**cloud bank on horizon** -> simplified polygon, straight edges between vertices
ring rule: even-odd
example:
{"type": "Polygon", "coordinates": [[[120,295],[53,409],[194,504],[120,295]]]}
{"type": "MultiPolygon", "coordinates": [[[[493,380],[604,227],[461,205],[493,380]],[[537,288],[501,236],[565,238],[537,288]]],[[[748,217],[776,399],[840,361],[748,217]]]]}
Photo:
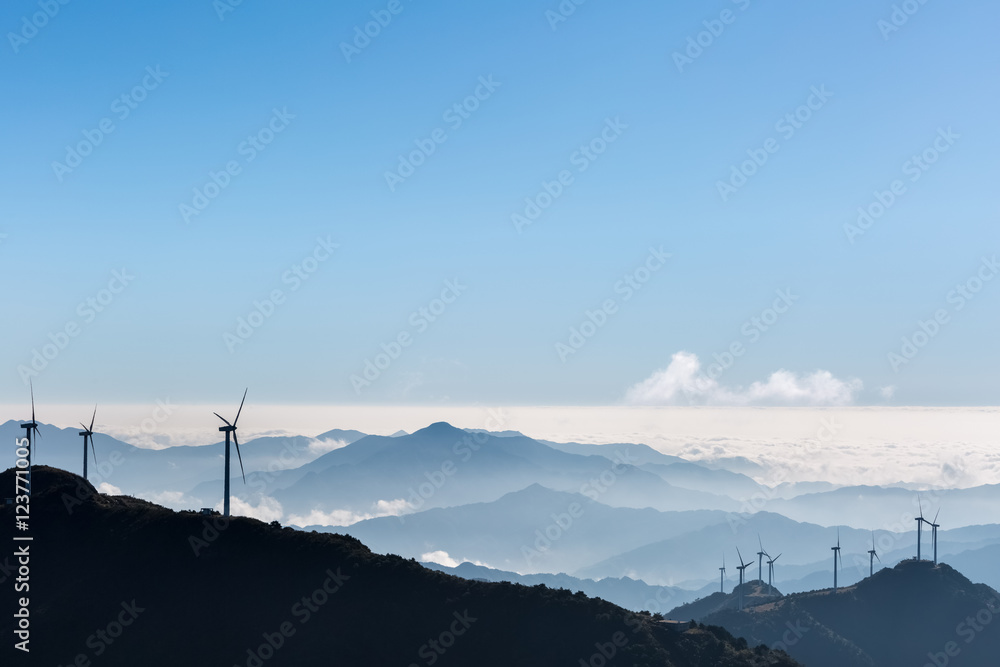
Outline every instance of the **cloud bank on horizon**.
{"type": "Polygon", "coordinates": [[[702,371],[701,363],[697,355],[686,351],[679,351],[672,355],[670,364],[666,368],[656,371],[646,379],[630,387],[626,392],[625,401],[633,405],[697,405],[744,406],[748,405],[815,406],[844,406],[853,404],[857,395],[863,388],[862,380],[856,379],[840,380],[828,371],[819,370],[807,375],[799,375],[783,369],[775,371],[764,381],[754,382],[745,388],[725,386],[716,379],[711,366],[708,373],[702,371]]]}

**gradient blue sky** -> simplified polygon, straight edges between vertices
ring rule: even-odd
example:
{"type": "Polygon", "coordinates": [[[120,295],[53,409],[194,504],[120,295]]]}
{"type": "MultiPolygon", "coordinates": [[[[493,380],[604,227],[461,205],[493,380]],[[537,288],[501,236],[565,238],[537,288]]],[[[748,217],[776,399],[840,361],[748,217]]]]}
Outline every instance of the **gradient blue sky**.
{"type": "MultiPolygon", "coordinates": [[[[776,289],[789,288],[801,298],[719,381],[742,387],[782,369],[804,375],[820,369],[865,383],[856,402],[883,404],[879,387],[895,386],[891,404],[996,404],[1000,280],[987,284],[959,313],[946,296],[1000,249],[995,193],[1000,134],[997,125],[1000,6],[985,0],[928,3],[885,40],[876,23],[892,15],[893,2],[748,3],[587,2],[553,31],[545,14],[557,1],[483,3],[402,1],[403,11],[348,64],[339,47],[388,2],[243,2],[221,20],[210,0],[163,4],[71,2],[15,52],[7,36],[0,51],[5,107],[0,306],[5,314],[0,402],[23,402],[26,390],[17,369],[71,320],[82,330],[35,379],[36,390],[53,402],[234,401],[247,384],[259,403],[614,404],[682,349],[705,359],[740,340],[742,324],[771,304],[776,289]],[[534,224],[517,234],[510,216],[570,163],[574,151],[600,133],[606,118],[618,118],[629,127],[534,224]],[[865,234],[849,244],[843,228],[902,172],[902,165],[950,126],[961,138],[865,234]],[[409,317],[456,278],[469,287],[370,387],[356,393],[349,379],[401,331],[415,332],[409,317]],[[403,152],[441,126],[449,139],[394,193],[383,179],[403,152]],[[610,296],[621,308],[584,347],[563,364],[554,346],[610,296]],[[230,354],[222,336],[276,287],[288,299],[247,342],[230,354]],[[243,170],[205,211],[186,225],[177,208],[231,159],[243,170]],[[909,364],[894,372],[886,356],[942,307],[951,320],[909,364]],[[772,136],[782,148],[725,203],[715,184],[772,136]],[[614,283],[645,261],[648,246],[662,246],[673,257],[632,300],[616,297],[614,283]],[[671,55],[727,8],[737,19],[681,73],[671,55]],[[60,183],[51,165],[106,117],[116,129],[60,183]],[[270,120],[274,107],[296,116],[254,162],[246,163],[236,147],[270,120]],[[341,248],[294,293],[281,276],[328,236],[341,248]],[[451,130],[441,115],[490,75],[501,85],[459,129],[451,130]],[[834,97],[787,141],[774,124],[824,84],[834,97]],[[137,277],[89,324],[76,311],[123,267],[137,277]],[[140,82],[148,65],[170,74],[124,121],[110,105],[140,82]]],[[[2,32],[17,32],[39,4],[16,0],[0,9],[2,32]]]]}

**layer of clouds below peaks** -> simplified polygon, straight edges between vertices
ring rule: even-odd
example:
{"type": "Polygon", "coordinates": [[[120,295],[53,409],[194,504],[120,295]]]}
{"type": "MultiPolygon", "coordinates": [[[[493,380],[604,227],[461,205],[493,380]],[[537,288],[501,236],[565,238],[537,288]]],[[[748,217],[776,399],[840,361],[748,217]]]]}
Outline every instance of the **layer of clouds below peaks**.
{"type": "Polygon", "coordinates": [[[856,394],[864,387],[859,379],[839,380],[828,371],[820,370],[801,376],[785,370],[774,371],[765,382],[754,382],[748,387],[726,387],[703,371],[697,354],[681,351],[674,354],[667,368],[654,372],[650,377],[628,389],[625,398],[626,402],[633,405],[779,405],[823,406],[843,406],[853,404],[856,394]]]}

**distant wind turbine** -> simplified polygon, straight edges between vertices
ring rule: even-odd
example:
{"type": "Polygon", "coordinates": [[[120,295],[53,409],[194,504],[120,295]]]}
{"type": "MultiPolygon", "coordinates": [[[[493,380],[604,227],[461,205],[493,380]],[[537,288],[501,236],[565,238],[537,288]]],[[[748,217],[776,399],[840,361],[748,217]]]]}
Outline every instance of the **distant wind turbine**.
{"type": "Polygon", "coordinates": [[[779,555],[773,558],[768,560],[769,570],[769,575],[768,586],[770,591],[772,595],[774,594],[773,581],[774,563],[779,559],[782,554],[780,552],[779,555]]]}
{"type": "Polygon", "coordinates": [[[937,524],[937,519],[940,512],[940,507],[937,512],[933,521],[928,523],[932,529],[932,536],[933,550],[934,564],[937,565],[938,559],[937,536],[937,529],[939,528],[939,524],[937,524]]]}
{"type": "Polygon", "coordinates": [[[758,557],[758,580],[763,582],[762,577],[762,567],[763,559],[766,555],[769,559],[769,556],[763,548],[761,538],[759,533],[758,538],[760,551],[757,553],[758,557]]]}
{"type": "Polygon", "coordinates": [[[235,444],[240,463],[244,484],[246,483],[245,474],[240,453],[238,439],[236,435],[237,423],[243,407],[248,389],[246,389],[237,414],[232,424],[217,413],[213,413],[227,425],[219,428],[219,431],[225,432],[225,465],[224,488],[224,516],[230,516],[230,440],[231,436],[235,444]]]}
{"type": "Polygon", "coordinates": [[[838,528],[838,538],[837,547],[830,547],[834,552],[834,593],[836,593],[838,589],[838,561],[840,557],[840,552],[841,548],[840,543],[840,532],[838,528]]]}
{"type": "Polygon", "coordinates": [[[723,554],[723,565],[719,568],[720,572],[720,592],[724,593],[724,583],[726,570],[725,563],[725,559],[723,554]]]}
{"type": "Polygon", "coordinates": [[[917,521],[918,534],[917,543],[917,554],[916,559],[917,561],[921,560],[922,529],[923,523],[927,522],[922,513],[922,502],[918,493],[918,498],[919,516],[914,519],[917,521]]]}
{"type": "Polygon", "coordinates": [[[21,428],[26,429],[26,437],[28,441],[27,472],[27,483],[28,493],[30,496],[31,490],[31,481],[32,461],[34,450],[35,442],[32,436],[34,435],[40,437],[38,426],[35,415],[35,410],[33,394],[33,384],[29,379],[29,384],[31,397],[32,413],[31,422],[21,424],[21,428]]]}
{"type": "Polygon", "coordinates": [[[873,565],[876,558],[881,562],[876,552],[875,546],[875,542],[874,531],[872,531],[872,549],[868,551],[870,558],[870,576],[872,576],[874,572],[873,565]]]}
{"type": "Polygon", "coordinates": [[[744,573],[745,569],[750,566],[753,562],[747,563],[744,562],[737,547],[738,556],[742,565],[737,567],[739,573],[738,606],[739,610],[743,610],[743,595],[744,573]]]}
{"type": "Polygon", "coordinates": [[[84,438],[83,447],[83,476],[86,480],[88,476],[87,446],[88,440],[92,450],[95,462],[97,465],[96,451],[93,444],[93,429],[96,418],[96,405],[89,428],[81,422],[81,425],[84,430],[78,434],[84,438]]]}

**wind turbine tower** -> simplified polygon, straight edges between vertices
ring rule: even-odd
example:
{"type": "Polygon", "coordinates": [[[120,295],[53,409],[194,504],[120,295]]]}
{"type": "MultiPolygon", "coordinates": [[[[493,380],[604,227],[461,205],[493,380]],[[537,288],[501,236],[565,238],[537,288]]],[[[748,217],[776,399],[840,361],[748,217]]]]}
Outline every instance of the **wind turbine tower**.
{"type": "Polygon", "coordinates": [[[876,552],[875,546],[875,542],[874,531],[872,531],[872,549],[868,551],[870,558],[870,576],[872,576],[874,571],[873,566],[875,559],[877,559],[881,562],[876,552]]]}
{"type": "Polygon", "coordinates": [[[724,583],[726,570],[725,563],[725,559],[723,554],[723,565],[719,568],[720,572],[720,592],[724,593],[724,583]]]}
{"type": "Polygon", "coordinates": [[[96,417],[96,405],[89,428],[81,422],[81,425],[84,430],[78,434],[84,438],[83,447],[83,476],[86,480],[88,476],[88,463],[86,455],[88,440],[95,460],[95,464],[97,463],[96,452],[93,443],[93,428],[96,417]]]}
{"type": "Polygon", "coordinates": [[[934,564],[937,565],[938,560],[937,537],[937,530],[940,526],[936,522],[940,512],[940,507],[933,521],[929,523],[932,529],[933,556],[934,560],[934,564]]]}
{"type": "Polygon", "coordinates": [[[240,463],[244,484],[246,483],[244,471],[236,433],[238,420],[240,415],[246,398],[247,390],[245,390],[244,396],[241,402],[237,415],[232,424],[231,424],[217,413],[213,413],[227,425],[219,428],[219,431],[225,432],[225,465],[224,488],[224,516],[230,517],[230,443],[231,437],[235,444],[240,463]]]}
{"type": "Polygon", "coordinates": [[[840,543],[840,535],[838,529],[838,539],[837,546],[831,548],[834,552],[834,593],[836,593],[838,589],[838,561],[840,557],[840,552],[841,548],[840,543]]]}
{"type": "Polygon", "coordinates": [[[768,560],[769,570],[769,575],[768,586],[770,591],[773,596],[774,592],[773,583],[773,578],[774,564],[782,554],[780,552],[779,555],[773,558],[768,560]]]}
{"type": "Polygon", "coordinates": [[[923,523],[927,520],[923,517],[922,510],[922,504],[919,495],[918,496],[919,516],[914,519],[917,521],[918,532],[917,547],[917,553],[916,560],[921,560],[922,527],[923,523]]]}
{"type": "Polygon", "coordinates": [[[744,562],[738,548],[737,549],[738,554],[741,564],[742,565],[737,567],[739,573],[739,580],[738,609],[743,611],[743,595],[744,573],[745,569],[750,566],[753,562],[747,563],[744,562]]]}
{"type": "Polygon", "coordinates": [[[32,416],[31,421],[20,425],[26,432],[26,436],[28,443],[27,452],[28,450],[27,463],[27,481],[28,493],[30,496],[31,490],[31,481],[32,461],[35,441],[32,436],[40,436],[38,425],[36,421],[33,394],[33,385],[29,380],[29,385],[31,394],[32,416]]]}
{"type": "Polygon", "coordinates": [[[762,567],[763,559],[766,555],[769,559],[769,556],[763,548],[761,539],[758,533],[758,538],[760,551],[757,553],[758,557],[758,580],[763,584],[762,575],[762,567]]]}

